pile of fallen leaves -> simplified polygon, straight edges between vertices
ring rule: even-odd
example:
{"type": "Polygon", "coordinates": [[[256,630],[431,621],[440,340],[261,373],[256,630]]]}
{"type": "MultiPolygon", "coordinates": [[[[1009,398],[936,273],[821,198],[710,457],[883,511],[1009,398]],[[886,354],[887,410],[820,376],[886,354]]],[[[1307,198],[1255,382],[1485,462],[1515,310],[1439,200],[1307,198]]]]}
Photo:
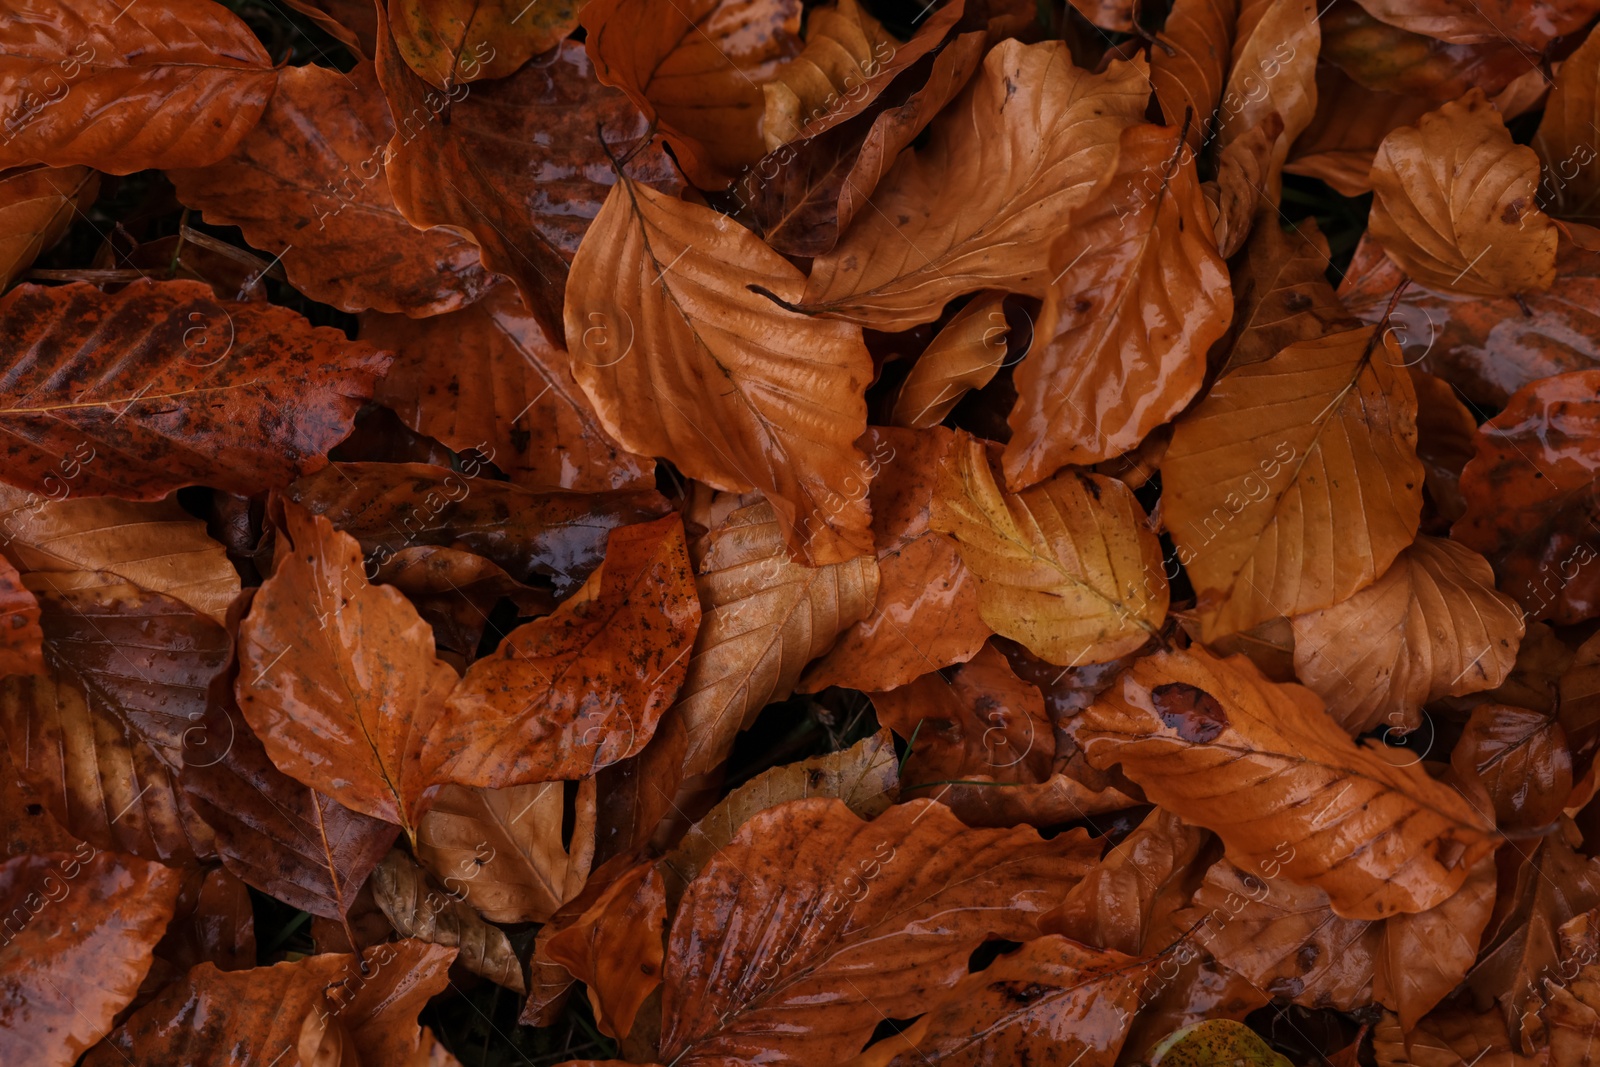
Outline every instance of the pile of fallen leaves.
{"type": "Polygon", "coordinates": [[[1071,0],[934,0],[386,0],[0,0],[0,1062],[33,1066],[653,1063],[681,1067],[891,1065],[1573,1067],[1600,1062],[1600,228],[1600,0],[1071,0]]]}

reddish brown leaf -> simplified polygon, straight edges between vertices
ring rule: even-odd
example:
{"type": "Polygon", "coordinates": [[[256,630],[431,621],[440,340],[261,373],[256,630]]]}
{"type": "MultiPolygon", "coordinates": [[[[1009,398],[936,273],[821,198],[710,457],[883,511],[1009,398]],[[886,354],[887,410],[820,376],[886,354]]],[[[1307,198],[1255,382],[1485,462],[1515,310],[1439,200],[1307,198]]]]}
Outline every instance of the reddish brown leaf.
{"type": "Polygon", "coordinates": [[[971,950],[989,936],[1025,941],[1037,935],[1037,914],[1086,869],[1090,847],[1081,832],[1068,832],[1045,843],[1031,830],[973,830],[962,826],[946,808],[925,801],[899,806],[865,824],[837,800],[800,800],[771,809],[751,819],[688,888],[669,935],[663,1002],[662,1059],[682,1065],[730,1065],[758,1055],[776,1064],[838,1063],[859,1049],[884,1016],[906,1018],[963,977],[971,950]],[[767,1036],[781,1026],[786,1039],[776,1048],[767,1036]]]}
{"type": "Polygon", "coordinates": [[[1321,701],[1300,686],[1272,684],[1243,656],[1222,661],[1196,646],[1186,651],[1160,651],[1135,663],[1109,691],[1071,722],[1072,733],[1092,763],[1102,768],[1117,763],[1156,802],[1219,834],[1234,861],[1251,869],[1261,862],[1277,861],[1288,878],[1325,890],[1336,913],[1349,918],[1372,919],[1433,908],[1459,889],[1475,863],[1499,844],[1488,821],[1450,788],[1433,781],[1417,765],[1399,767],[1353,742],[1321,709],[1321,701]]]}
{"type": "Polygon", "coordinates": [[[491,788],[584,777],[644,749],[684,680],[701,615],[679,517],[669,516],[651,523],[619,528],[610,534],[605,561],[580,591],[550,615],[522,626],[505,637],[496,653],[475,663],[452,693],[427,738],[428,746],[450,754],[440,772],[452,782],[491,788]]]}
{"type": "Polygon", "coordinates": [[[362,322],[362,338],[398,356],[374,398],[393,409],[409,426],[458,450],[477,447],[516,482],[531,487],[593,491],[654,488],[654,461],[625,451],[603,428],[592,406],[573,377],[567,354],[549,343],[513,288],[503,285],[468,309],[420,323],[398,316],[367,316],[362,322]]]}
{"type": "Polygon", "coordinates": [[[427,745],[428,734],[457,678],[455,670],[435,657],[432,633],[397,590],[367,583],[358,543],[327,520],[286,504],[274,570],[257,594],[239,632],[240,673],[235,687],[241,711],[277,766],[301,782],[325,793],[356,811],[399,825],[412,835],[431,786],[435,785],[441,756],[427,745]]]}
{"type": "Polygon", "coordinates": [[[29,0],[29,6],[15,9],[0,30],[0,169],[20,164],[87,165],[108,173],[127,174],[141,169],[207,165],[228,154],[258,121],[278,78],[264,47],[243,21],[221,5],[205,0],[171,0],[131,12],[113,0],[29,0]]]}
{"type": "Polygon", "coordinates": [[[1533,831],[1557,821],[1573,789],[1572,757],[1561,722],[1540,712],[1487,702],[1476,707],[1450,758],[1458,773],[1480,779],[1493,802],[1497,823],[1507,831],[1533,831]]]}
{"type": "Polygon", "coordinates": [[[395,131],[372,65],[363,62],[347,73],[315,65],[285,68],[260,124],[224,159],[208,168],[169,172],[181,200],[214,224],[239,226],[252,245],[276,254],[292,283],[313,299],[350,311],[373,309],[420,317],[452,310],[477,300],[492,284],[471,242],[441,229],[419,233],[396,209],[383,168],[384,146],[395,131]]]}
{"type": "Polygon", "coordinates": [[[600,81],[623,90],[637,107],[654,121],[693,183],[707,190],[724,186],[744,167],[758,159],[764,150],[759,126],[766,102],[759,85],[772,77],[784,60],[799,51],[800,5],[796,0],[693,0],[686,4],[647,0],[590,0],[582,17],[589,53],[600,81]]]}
{"type": "Polygon", "coordinates": [[[491,559],[520,581],[537,575],[552,579],[559,595],[575,591],[600,562],[610,530],[658,518],[668,511],[665,500],[653,490],[599,493],[535,492],[484,477],[482,462],[468,458],[459,472],[423,463],[340,463],[291,485],[285,495],[357,539],[371,571],[381,569],[408,547],[427,545],[460,548],[491,559]]]}
{"type": "Polygon", "coordinates": [[[279,486],[326,464],[326,451],[348,434],[354,415],[392,358],[327,327],[315,327],[287,309],[264,304],[215,301],[206,285],[185,281],[139,281],[109,296],[82,282],[56,288],[22,285],[0,300],[0,344],[17,355],[0,386],[0,425],[6,432],[7,482],[55,498],[62,482],[74,493],[153,500],[181,486],[203,484],[246,495],[279,486]]]}
{"type": "Polygon", "coordinates": [[[654,864],[644,863],[614,881],[572,925],[564,928],[545,944],[547,958],[564,966],[578,980],[585,983],[599,1030],[617,1039],[627,1036],[642,1003],[661,984],[667,905],[663,881],[654,864]]]}
{"type": "Polygon", "coordinates": [[[0,913],[7,915],[0,953],[0,1002],[5,1003],[5,1047],[8,1060],[43,1067],[70,1067],[84,1050],[99,1041],[117,1014],[131,1002],[151,962],[151,952],[172,916],[181,881],[179,873],[152,862],[95,850],[86,844],[76,853],[42,853],[15,857],[0,865],[0,913]]]}
{"type": "Polygon", "coordinates": [[[615,178],[612,160],[628,158],[627,175],[672,191],[678,186],[675,171],[659,147],[640,147],[648,122],[623,94],[598,82],[582,45],[570,41],[506,78],[436,90],[402,61],[380,12],[377,74],[396,120],[394,136],[380,154],[395,206],[418,228],[445,226],[470,235],[479,248],[484,266],[514,279],[528,308],[549,337],[560,337],[563,294],[570,262],[615,178]]]}
{"type": "Polygon", "coordinates": [[[75,212],[87,210],[99,191],[99,174],[86,166],[60,168],[28,167],[0,174],[0,253],[0,292],[7,288],[30,267],[37,256],[56,243],[75,219],[75,212]]]}
{"type": "Polygon", "coordinates": [[[943,427],[918,431],[870,426],[863,444],[875,473],[869,494],[879,574],[878,590],[870,613],[841,633],[834,647],[809,667],[798,688],[802,692],[818,692],[832,684],[871,692],[899,687],[926,673],[972,659],[991,632],[979,613],[976,583],[950,541],[929,527],[938,466],[948,461],[958,438],[943,427]]]}
{"type": "Polygon", "coordinates": [[[0,626],[5,636],[0,642],[0,676],[37,674],[44,670],[41,644],[44,638],[40,628],[40,608],[34,594],[24,587],[16,569],[8,560],[0,559],[0,626]]]}

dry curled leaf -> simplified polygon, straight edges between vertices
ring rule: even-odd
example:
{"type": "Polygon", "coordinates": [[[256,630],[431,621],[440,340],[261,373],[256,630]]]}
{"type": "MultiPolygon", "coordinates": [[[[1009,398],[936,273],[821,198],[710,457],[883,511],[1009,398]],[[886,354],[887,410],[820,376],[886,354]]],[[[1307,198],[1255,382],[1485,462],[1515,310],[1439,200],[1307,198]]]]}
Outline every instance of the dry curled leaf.
{"type": "Polygon", "coordinates": [[[504,931],[486,922],[470,906],[436,888],[424,870],[402,852],[393,851],[372,871],[373,896],[400,935],[459,950],[456,960],[465,969],[520,993],[527,992],[520,964],[504,931]]]}

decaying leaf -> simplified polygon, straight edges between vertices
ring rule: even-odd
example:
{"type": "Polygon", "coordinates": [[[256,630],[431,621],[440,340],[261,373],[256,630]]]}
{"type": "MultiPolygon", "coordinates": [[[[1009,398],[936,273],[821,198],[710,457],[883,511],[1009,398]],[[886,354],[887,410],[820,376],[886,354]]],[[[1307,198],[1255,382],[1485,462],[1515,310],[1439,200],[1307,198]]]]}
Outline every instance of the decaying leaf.
{"type": "Polygon", "coordinates": [[[59,240],[74,220],[76,213],[92,203],[99,189],[99,177],[96,171],[84,166],[54,168],[34,166],[0,173],[0,292],[5,289],[31,266],[37,256],[59,240]]]}
{"type": "Polygon", "coordinates": [[[1461,887],[1475,864],[1497,846],[1490,822],[1449,787],[1433,781],[1416,764],[1400,767],[1354,742],[1323,712],[1319,699],[1299,686],[1272,683],[1242,656],[1221,660],[1194,647],[1184,652],[1160,651],[1137,662],[1100,698],[1072,721],[1071,731],[1091,762],[1100,767],[1116,764],[1156,802],[1219,834],[1234,862],[1248,870],[1275,862],[1289,879],[1322,889],[1335,913],[1350,919],[1376,919],[1433,908],[1461,887]]]}
{"type": "Polygon", "coordinates": [[[458,949],[457,962],[470,971],[520,993],[527,991],[521,968],[505,932],[483,920],[472,907],[436,888],[425,872],[404,853],[393,851],[373,870],[373,892],[380,908],[402,936],[458,949]]]}
{"type": "Polygon", "coordinates": [[[579,591],[553,613],[508,633],[494,655],[478,660],[460,681],[430,727],[425,744],[448,754],[439,773],[452,782],[489,788],[584,777],[644,749],[684,681],[701,616],[680,518],[669,516],[650,523],[618,528],[610,534],[605,561],[579,591]]]}
{"type": "Polygon", "coordinates": [[[1039,911],[1085,870],[1087,841],[1076,830],[1044,842],[1031,830],[976,830],[963,827],[947,809],[927,801],[897,806],[866,824],[838,800],[798,800],[767,810],[749,821],[688,888],[669,933],[663,1000],[662,1058],[682,1064],[721,1064],[748,1058],[758,1048],[779,1063],[841,1062],[863,1044],[883,1017],[903,1017],[928,994],[953,988],[966,972],[967,956],[985,938],[1031,939],[1039,911]],[[779,1052],[765,1040],[776,1026],[788,1034],[779,1052]]]}
{"type": "Polygon", "coordinates": [[[613,882],[574,923],[550,938],[544,950],[549,959],[564,966],[574,977],[585,983],[599,1030],[618,1039],[626,1037],[643,1002],[659,987],[662,972],[667,904],[663,880],[654,865],[645,863],[613,882]]]}
{"type": "Polygon", "coordinates": [[[351,420],[392,358],[277,306],[214,300],[208,286],[188,281],[135,282],[110,297],[81,282],[57,288],[23,285],[0,299],[0,338],[17,357],[0,386],[0,416],[9,483],[53,499],[67,492],[152,500],[184,485],[204,484],[244,494],[280,486],[326,464],[326,452],[349,432],[351,420]]]}

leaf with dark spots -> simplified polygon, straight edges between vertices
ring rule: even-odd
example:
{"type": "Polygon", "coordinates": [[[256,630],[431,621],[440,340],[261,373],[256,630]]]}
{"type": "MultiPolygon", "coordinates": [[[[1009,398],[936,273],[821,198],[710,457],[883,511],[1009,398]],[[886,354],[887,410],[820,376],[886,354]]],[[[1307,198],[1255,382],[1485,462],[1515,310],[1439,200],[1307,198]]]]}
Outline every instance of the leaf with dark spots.
{"type": "Polygon", "coordinates": [[[355,414],[392,357],[274,305],[214,300],[209,286],[189,281],[138,281],[109,296],[82,282],[51,289],[25,284],[0,300],[0,348],[13,355],[0,381],[0,445],[4,481],[55,499],[64,493],[154,500],[181,486],[203,484],[246,495],[289,484],[295,477],[326,465],[326,451],[348,434],[355,414]]]}
{"type": "Polygon", "coordinates": [[[553,613],[510,632],[493,655],[475,663],[452,692],[426,743],[450,756],[441,773],[457,783],[492,788],[585,777],[643,750],[685,679],[701,613],[680,518],[668,516],[650,523],[616,528],[609,536],[605,561],[576,594],[553,613]]]}

